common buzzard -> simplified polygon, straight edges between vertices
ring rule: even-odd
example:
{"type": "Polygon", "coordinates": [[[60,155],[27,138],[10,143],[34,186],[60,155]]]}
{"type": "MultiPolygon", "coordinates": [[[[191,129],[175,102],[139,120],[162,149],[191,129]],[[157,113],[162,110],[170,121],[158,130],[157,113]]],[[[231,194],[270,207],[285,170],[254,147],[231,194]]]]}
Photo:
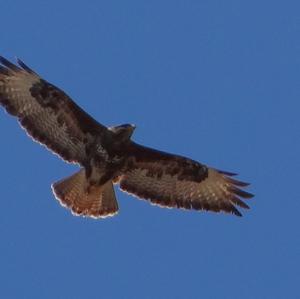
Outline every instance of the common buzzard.
{"type": "Polygon", "coordinates": [[[248,184],[231,178],[235,174],[208,167],[196,161],[181,156],[163,152],[140,145],[130,139],[136,126],[128,124],[111,127],[106,127],[99,123],[84,111],[63,91],[43,79],[20,60],[17,66],[0,56],[0,102],[9,114],[17,117],[21,125],[33,139],[42,144],[68,162],[80,164],[81,168],[76,174],[52,184],[52,188],[55,196],[62,205],[70,209],[74,214],[97,218],[111,216],[117,213],[118,206],[114,191],[113,184],[119,184],[122,190],[157,205],[163,207],[213,211],[217,212],[222,211],[242,216],[236,207],[249,208],[240,198],[250,199],[253,195],[240,189],[248,184]]]}

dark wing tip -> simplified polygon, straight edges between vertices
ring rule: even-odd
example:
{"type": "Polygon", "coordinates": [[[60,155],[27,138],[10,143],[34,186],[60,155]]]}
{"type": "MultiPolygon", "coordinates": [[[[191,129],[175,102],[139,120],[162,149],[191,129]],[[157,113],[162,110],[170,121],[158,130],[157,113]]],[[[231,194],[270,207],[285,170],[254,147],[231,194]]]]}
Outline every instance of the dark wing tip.
{"type": "Polygon", "coordinates": [[[230,201],[236,205],[237,205],[245,209],[249,209],[251,208],[238,197],[236,195],[232,194],[230,197],[230,201]]]}
{"type": "Polygon", "coordinates": [[[240,210],[236,209],[233,205],[231,211],[234,215],[235,215],[239,217],[240,217],[244,216],[238,211],[240,210]]]}
{"type": "Polygon", "coordinates": [[[238,174],[234,173],[233,173],[215,169],[217,172],[223,175],[224,175],[224,179],[232,186],[229,187],[229,191],[241,197],[246,198],[250,198],[254,197],[254,195],[248,192],[246,192],[236,187],[236,186],[241,187],[246,187],[250,185],[250,183],[237,180],[230,177],[230,176],[234,176],[238,174]]]}
{"type": "Polygon", "coordinates": [[[20,71],[20,68],[14,64],[12,63],[2,56],[0,56],[0,63],[9,69],[15,71],[20,71]]]}
{"type": "Polygon", "coordinates": [[[17,62],[20,67],[26,71],[31,74],[36,74],[33,70],[26,65],[21,59],[17,58],[17,62]]]}
{"type": "Polygon", "coordinates": [[[253,197],[254,197],[254,195],[248,192],[242,190],[236,187],[232,186],[227,189],[234,194],[239,196],[240,197],[247,199],[249,199],[253,197]]]}
{"type": "Polygon", "coordinates": [[[217,169],[213,169],[215,170],[219,173],[227,176],[236,176],[237,174],[238,173],[229,172],[217,169]]]}
{"type": "Polygon", "coordinates": [[[223,175],[224,180],[228,183],[227,188],[227,192],[228,190],[229,194],[228,198],[232,204],[231,209],[230,207],[230,212],[237,216],[242,216],[242,215],[235,207],[235,205],[245,209],[250,209],[250,207],[240,199],[249,199],[253,197],[254,197],[254,195],[250,193],[243,190],[241,189],[251,184],[241,181],[234,179],[231,177],[237,174],[229,172],[228,172],[220,170],[216,170],[223,175]]]}

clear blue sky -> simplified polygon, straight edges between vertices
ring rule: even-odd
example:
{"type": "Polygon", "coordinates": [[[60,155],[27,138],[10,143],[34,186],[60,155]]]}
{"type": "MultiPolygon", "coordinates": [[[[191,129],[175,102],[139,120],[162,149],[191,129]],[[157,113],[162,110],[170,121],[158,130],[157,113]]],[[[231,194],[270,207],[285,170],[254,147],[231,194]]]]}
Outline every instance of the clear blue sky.
{"type": "Polygon", "coordinates": [[[0,110],[1,146],[0,287],[1,298],[247,298],[299,298],[300,268],[300,197],[299,192],[300,114],[300,1],[210,1],[73,1],[12,1],[1,1],[1,34],[0,53],[11,60],[18,56],[48,80],[66,91],[80,105],[103,124],[134,123],[138,126],[133,138],[143,144],[190,157],[217,168],[240,173],[239,178],[252,183],[249,190],[257,196],[247,203],[252,207],[240,218],[229,215],[161,209],[117,191],[121,213],[117,217],[97,221],[72,216],[70,212],[60,206],[51,193],[50,184],[73,173],[77,167],[65,163],[29,139],[12,118],[0,110]]]}

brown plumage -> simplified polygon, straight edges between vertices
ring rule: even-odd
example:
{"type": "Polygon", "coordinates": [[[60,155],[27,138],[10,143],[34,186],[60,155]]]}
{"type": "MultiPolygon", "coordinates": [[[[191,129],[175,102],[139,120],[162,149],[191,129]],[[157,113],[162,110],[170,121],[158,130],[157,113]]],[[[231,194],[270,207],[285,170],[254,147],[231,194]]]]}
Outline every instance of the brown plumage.
{"type": "Polygon", "coordinates": [[[74,214],[98,218],[113,215],[118,212],[118,206],[115,196],[113,185],[119,183],[122,190],[163,207],[213,211],[217,212],[222,211],[242,216],[236,207],[249,208],[241,199],[251,198],[252,194],[241,190],[249,184],[231,178],[234,174],[213,169],[191,159],[163,152],[137,144],[130,139],[135,127],[127,124],[108,128],[100,124],[73,102],[63,91],[44,80],[18,59],[18,67],[0,56],[0,103],[11,115],[17,117],[21,125],[33,139],[44,145],[66,161],[79,164],[82,168],[77,173],[52,185],[53,192],[62,205],[71,209],[74,214]]]}

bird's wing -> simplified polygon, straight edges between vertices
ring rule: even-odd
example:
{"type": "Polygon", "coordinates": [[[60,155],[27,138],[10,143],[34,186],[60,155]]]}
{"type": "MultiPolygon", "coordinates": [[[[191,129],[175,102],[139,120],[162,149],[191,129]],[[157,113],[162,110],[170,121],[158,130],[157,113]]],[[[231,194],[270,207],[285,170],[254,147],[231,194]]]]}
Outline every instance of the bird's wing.
{"type": "Polygon", "coordinates": [[[127,151],[128,157],[127,162],[122,174],[117,178],[116,182],[120,183],[121,190],[128,192],[140,198],[149,200],[153,203],[163,207],[201,210],[220,211],[229,212],[241,217],[241,214],[235,206],[239,206],[243,208],[250,208],[239,198],[251,198],[253,195],[242,190],[238,187],[244,187],[249,184],[231,178],[234,174],[213,169],[187,158],[162,152],[142,146],[132,142],[127,151]]]}
{"type": "Polygon", "coordinates": [[[58,88],[42,79],[33,71],[18,59],[18,67],[4,58],[0,56],[0,104],[3,105],[7,112],[17,117],[21,125],[33,139],[44,145],[58,155],[68,162],[81,163],[86,156],[85,150],[95,134],[99,135],[107,129],[96,121],[72,101],[71,98],[58,88]]]}

